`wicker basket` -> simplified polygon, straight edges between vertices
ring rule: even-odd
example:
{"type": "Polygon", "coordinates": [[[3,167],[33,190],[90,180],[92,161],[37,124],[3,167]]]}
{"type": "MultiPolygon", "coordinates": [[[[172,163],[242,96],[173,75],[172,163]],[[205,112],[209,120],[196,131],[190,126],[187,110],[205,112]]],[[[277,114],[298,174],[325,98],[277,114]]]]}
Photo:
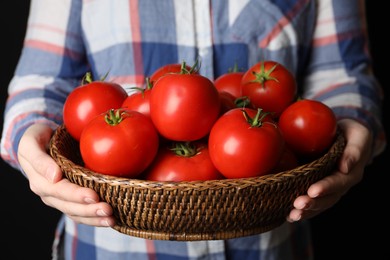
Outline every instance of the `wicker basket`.
{"type": "Polygon", "coordinates": [[[292,202],[298,196],[304,194],[310,185],[329,174],[340,156],[345,144],[343,135],[339,132],[336,141],[328,152],[320,158],[314,161],[298,167],[292,170],[270,175],[250,178],[184,182],[160,182],[135,179],[119,178],[93,172],[83,167],[83,163],[79,151],[79,144],[67,132],[64,126],[59,126],[51,139],[50,150],[51,155],[61,168],[67,178],[72,182],[82,186],[92,188],[100,195],[101,199],[112,206],[118,224],[113,229],[128,235],[147,239],[187,241],[227,239],[263,233],[281,225],[292,208],[292,202]]]}

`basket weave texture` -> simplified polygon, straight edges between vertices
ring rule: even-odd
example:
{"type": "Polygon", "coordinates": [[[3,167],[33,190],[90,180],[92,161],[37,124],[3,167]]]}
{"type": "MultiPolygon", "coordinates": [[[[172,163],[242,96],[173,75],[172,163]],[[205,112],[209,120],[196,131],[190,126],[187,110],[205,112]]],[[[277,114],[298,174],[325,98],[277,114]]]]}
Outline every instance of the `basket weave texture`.
{"type": "Polygon", "coordinates": [[[56,130],[51,140],[50,147],[50,153],[62,170],[66,178],[78,185],[94,189],[99,195],[101,199],[112,206],[117,222],[114,229],[124,234],[141,238],[162,240],[189,241],[227,239],[263,233],[281,225],[292,208],[292,203],[297,196],[305,194],[309,186],[329,174],[333,169],[344,148],[345,142],[343,135],[339,130],[336,140],[328,152],[320,158],[291,170],[263,176],[249,178],[183,182],[161,182],[136,179],[120,178],[94,172],[84,167],[79,150],[79,143],[70,136],[62,124],[56,130]]]}

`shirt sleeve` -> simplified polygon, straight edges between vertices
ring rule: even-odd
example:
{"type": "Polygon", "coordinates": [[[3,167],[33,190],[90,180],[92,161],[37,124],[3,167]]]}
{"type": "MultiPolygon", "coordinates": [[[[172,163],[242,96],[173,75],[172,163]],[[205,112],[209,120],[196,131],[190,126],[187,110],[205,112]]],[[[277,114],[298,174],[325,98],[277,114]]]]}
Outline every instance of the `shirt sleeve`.
{"type": "Polygon", "coordinates": [[[4,114],[4,121],[1,140],[1,157],[13,167],[18,168],[17,150],[20,139],[26,129],[34,123],[43,123],[55,128],[62,123],[62,108],[67,95],[73,88],[79,84],[80,80],[87,70],[87,66],[79,21],[80,17],[80,1],[72,1],[60,0],[56,1],[46,0],[34,1],[30,2],[30,11],[22,51],[13,77],[8,87],[8,98],[6,102],[4,114]],[[69,18],[72,13],[72,19],[69,18]]]}
{"type": "Polygon", "coordinates": [[[317,2],[317,17],[310,59],[304,84],[304,97],[320,100],[332,108],[338,118],[352,118],[369,127],[373,134],[375,139],[373,151],[373,157],[381,153],[387,145],[382,121],[382,107],[384,95],[383,90],[374,75],[372,69],[372,62],[369,50],[369,42],[367,34],[365,6],[364,1],[359,1],[355,6],[348,1],[326,0],[317,2]]]}

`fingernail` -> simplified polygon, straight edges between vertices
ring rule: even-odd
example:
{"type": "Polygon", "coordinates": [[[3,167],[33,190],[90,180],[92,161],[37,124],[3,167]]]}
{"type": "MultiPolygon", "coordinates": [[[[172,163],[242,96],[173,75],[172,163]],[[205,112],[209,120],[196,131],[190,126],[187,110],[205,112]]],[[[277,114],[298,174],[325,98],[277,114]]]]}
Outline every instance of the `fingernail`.
{"type": "Polygon", "coordinates": [[[303,202],[302,202],[298,204],[296,208],[299,209],[305,209],[307,206],[307,204],[303,202]]]}
{"type": "Polygon", "coordinates": [[[101,220],[101,222],[100,222],[102,226],[110,227],[108,226],[110,226],[108,221],[106,220],[101,220]]]}
{"type": "Polygon", "coordinates": [[[83,200],[88,204],[92,204],[97,203],[97,201],[91,198],[87,197],[83,200]]]}
{"type": "Polygon", "coordinates": [[[104,210],[98,209],[100,210],[97,210],[96,214],[99,216],[108,216],[108,215],[104,210]]]}
{"type": "Polygon", "coordinates": [[[55,167],[51,165],[52,166],[49,166],[46,170],[45,178],[52,183],[54,182],[55,174],[55,167]]]}
{"type": "Polygon", "coordinates": [[[295,221],[299,221],[302,217],[302,215],[298,215],[294,218],[292,219],[295,221]]]}

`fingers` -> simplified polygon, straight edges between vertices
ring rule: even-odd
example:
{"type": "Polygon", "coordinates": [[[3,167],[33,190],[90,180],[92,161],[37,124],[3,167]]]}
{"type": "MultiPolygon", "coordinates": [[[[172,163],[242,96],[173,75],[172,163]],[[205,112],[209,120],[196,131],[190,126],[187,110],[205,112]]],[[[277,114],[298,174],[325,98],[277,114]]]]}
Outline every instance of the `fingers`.
{"type": "Polygon", "coordinates": [[[19,162],[29,181],[30,189],[41,198],[42,201],[47,205],[57,209],[67,215],[76,222],[96,226],[113,226],[115,223],[111,206],[107,203],[101,202],[98,195],[94,190],[74,184],[64,178],[60,168],[47,152],[48,145],[52,134],[52,129],[44,125],[34,125],[27,129],[19,143],[18,156],[19,162]]]}
{"type": "Polygon", "coordinates": [[[300,196],[296,198],[293,204],[294,207],[291,211],[287,218],[287,221],[291,222],[309,218],[313,217],[318,214],[324,211],[334,205],[342,196],[347,190],[346,186],[346,180],[341,180],[346,177],[347,179],[348,175],[338,174],[338,176],[329,176],[310,186],[308,190],[307,195],[300,196]]]}
{"type": "Polygon", "coordinates": [[[106,227],[111,227],[115,225],[115,219],[112,214],[111,206],[104,202],[100,202],[91,204],[82,204],[69,202],[63,203],[65,202],[54,197],[49,197],[44,199],[44,202],[48,205],[56,205],[56,207],[70,218],[76,222],[88,225],[106,227]]]}
{"type": "Polygon", "coordinates": [[[51,183],[44,177],[42,175],[30,173],[31,178],[29,183],[32,191],[41,197],[41,199],[45,204],[58,210],[69,216],[70,218],[79,223],[97,226],[112,226],[115,224],[115,220],[112,215],[113,214],[111,206],[104,202],[100,202],[98,194],[91,189],[82,187],[72,183],[65,179],[60,180],[56,183],[51,183]]]}
{"type": "Polygon", "coordinates": [[[293,208],[287,218],[287,221],[291,222],[311,218],[328,209],[338,202],[345,193],[353,186],[360,182],[363,176],[363,171],[357,164],[348,175],[337,171],[312,185],[309,188],[306,195],[300,196],[296,198],[293,204],[293,208]]]}
{"type": "Polygon", "coordinates": [[[294,207],[291,211],[287,218],[287,221],[292,222],[311,218],[317,215],[330,208],[335,204],[341,199],[342,195],[337,193],[334,193],[327,196],[321,197],[314,199],[306,195],[298,197],[294,202],[294,207]]]}
{"type": "Polygon", "coordinates": [[[41,198],[44,203],[49,206],[57,209],[67,215],[76,222],[96,226],[112,226],[115,224],[115,220],[112,215],[113,214],[111,206],[107,203],[99,201],[99,197],[96,192],[91,189],[74,184],[65,179],[53,184],[49,183],[43,176],[37,176],[34,183],[34,187],[31,187],[41,198]]]}
{"type": "Polygon", "coordinates": [[[53,185],[52,184],[50,195],[42,196],[42,200],[45,204],[56,208],[78,223],[97,226],[112,226],[115,224],[115,220],[112,215],[113,214],[111,206],[107,203],[103,202],[99,202],[99,199],[96,193],[91,189],[82,187],[72,183],[65,179],[63,180],[53,185]]]}
{"type": "Polygon", "coordinates": [[[29,180],[30,188],[34,193],[38,195],[45,204],[58,210],[69,216],[70,218],[79,223],[96,226],[112,226],[115,224],[115,220],[112,215],[112,209],[110,205],[104,202],[100,202],[98,194],[91,189],[79,186],[70,182],[66,179],[62,179],[55,183],[51,183],[43,176],[37,173],[33,170],[31,170],[32,167],[27,164],[26,171],[29,171],[29,180]]]}

